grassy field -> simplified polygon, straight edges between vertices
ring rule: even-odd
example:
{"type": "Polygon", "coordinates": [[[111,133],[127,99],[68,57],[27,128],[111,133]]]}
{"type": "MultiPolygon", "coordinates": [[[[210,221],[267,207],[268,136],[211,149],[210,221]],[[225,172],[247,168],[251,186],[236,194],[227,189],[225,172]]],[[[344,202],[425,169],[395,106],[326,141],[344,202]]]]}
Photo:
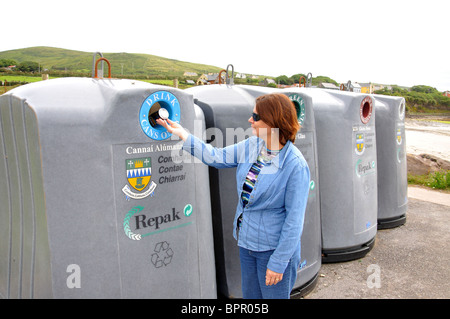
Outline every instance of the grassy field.
{"type": "Polygon", "coordinates": [[[42,77],[41,76],[37,77],[29,76],[6,75],[5,75],[0,75],[0,94],[6,93],[8,91],[22,84],[38,82],[38,81],[42,81],[42,77]],[[5,81],[10,84],[8,86],[5,86],[5,81]],[[14,83],[14,85],[10,85],[13,83],[14,83]],[[20,84],[16,84],[19,83],[20,81],[20,84]]]}
{"type": "MultiPolygon", "coordinates": [[[[32,83],[42,81],[42,77],[38,76],[35,77],[31,76],[27,76],[5,75],[0,75],[0,94],[6,93],[8,91],[20,85],[19,84],[12,86],[3,86],[5,81],[9,83],[16,83],[20,82],[21,84],[32,83]]],[[[139,81],[160,85],[173,87],[174,85],[173,80],[167,79],[139,79],[139,81]]],[[[183,89],[191,86],[179,81],[179,89],[183,89]]],[[[58,77],[49,77],[49,79],[54,79],[58,77]]]]}
{"type": "MultiPolygon", "coordinates": [[[[30,76],[25,76],[7,75],[0,75],[0,81],[5,82],[3,81],[12,82],[25,82],[30,83],[37,82],[42,80],[42,77],[40,76],[36,77],[30,76]]],[[[50,79],[52,78],[50,77],[49,77],[50,79]]]]}
{"type": "MultiPolygon", "coordinates": [[[[38,76],[35,77],[31,76],[26,76],[6,75],[0,75],[0,81],[15,82],[25,82],[30,83],[37,82],[42,80],[42,77],[38,76]]],[[[140,81],[156,84],[172,86],[173,84],[173,80],[155,79],[140,79],[140,81]]],[[[57,77],[49,77],[49,79],[55,78],[57,77]]]]}

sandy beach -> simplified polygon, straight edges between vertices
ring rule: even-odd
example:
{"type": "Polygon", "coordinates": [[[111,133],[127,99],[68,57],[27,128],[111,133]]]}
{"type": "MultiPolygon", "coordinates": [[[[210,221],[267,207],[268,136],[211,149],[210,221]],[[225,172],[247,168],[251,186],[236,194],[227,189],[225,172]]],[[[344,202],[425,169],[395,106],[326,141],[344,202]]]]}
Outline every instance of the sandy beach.
{"type": "Polygon", "coordinates": [[[431,121],[424,119],[406,119],[405,123],[406,133],[406,141],[407,153],[416,155],[423,154],[430,154],[445,160],[450,161],[450,124],[431,121]]]}

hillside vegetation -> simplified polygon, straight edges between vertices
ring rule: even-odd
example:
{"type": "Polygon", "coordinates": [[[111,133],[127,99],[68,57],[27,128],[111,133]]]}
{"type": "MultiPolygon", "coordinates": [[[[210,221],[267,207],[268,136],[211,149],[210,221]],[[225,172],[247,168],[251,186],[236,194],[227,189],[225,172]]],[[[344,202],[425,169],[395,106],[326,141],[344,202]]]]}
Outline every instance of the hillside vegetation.
{"type": "Polygon", "coordinates": [[[418,85],[410,88],[409,90],[400,88],[394,85],[391,90],[386,88],[385,89],[376,91],[373,93],[379,94],[395,96],[401,96],[405,98],[407,111],[411,113],[436,112],[450,112],[450,98],[445,96],[440,92],[434,88],[424,85],[418,85]]]}
{"type": "MultiPolygon", "coordinates": [[[[183,76],[184,72],[194,72],[199,74],[211,72],[218,73],[222,68],[208,65],[185,62],[147,54],[127,53],[102,53],[104,57],[110,61],[112,68],[112,74],[117,77],[126,75],[128,76],[154,78],[170,78],[183,76]]],[[[13,60],[22,63],[27,61],[38,63],[41,71],[47,70],[51,73],[66,73],[89,74],[92,72],[93,56],[93,52],[86,52],[48,47],[32,47],[27,48],[0,52],[0,59],[13,60]]],[[[96,59],[101,56],[97,55],[96,59]]]]}

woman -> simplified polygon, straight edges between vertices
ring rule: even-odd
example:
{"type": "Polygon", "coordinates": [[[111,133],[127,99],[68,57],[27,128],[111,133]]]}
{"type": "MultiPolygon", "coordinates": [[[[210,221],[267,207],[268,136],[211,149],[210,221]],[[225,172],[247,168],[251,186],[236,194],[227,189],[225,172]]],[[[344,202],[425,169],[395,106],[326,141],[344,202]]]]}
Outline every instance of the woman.
{"type": "Polygon", "coordinates": [[[302,154],[293,144],[299,127],[295,107],[288,97],[282,94],[268,94],[257,98],[252,116],[248,120],[251,124],[253,136],[239,143],[221,149],[213,147],[190,134],[177,123],[158,119],[158,123],[166,128],[169,132],[177,135],[184,141],[183,149],[202,160],[206,164],[217,168],[236,167],[237,191],[240,199],[235,214],[233,236],[237,239],[240,252],[243,297],[251,299],[271,298],[288,299],[296,279],[300,259],[301,237],[308,194],[310,173],[306,162],[302,154]]]}

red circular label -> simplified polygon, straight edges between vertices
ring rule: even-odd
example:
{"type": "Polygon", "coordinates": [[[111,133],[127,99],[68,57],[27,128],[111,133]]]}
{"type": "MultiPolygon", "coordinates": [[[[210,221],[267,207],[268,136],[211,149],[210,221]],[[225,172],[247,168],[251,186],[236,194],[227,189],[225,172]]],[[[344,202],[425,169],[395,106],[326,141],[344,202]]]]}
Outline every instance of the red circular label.
{"type": "Polygon", "coordinates": [[[368,96],[362,100],[360,107],[360,118],[363,124],[367,124],[369,121],[371,117],[373,108],[373,103],[372,99],[368,96]]]}

